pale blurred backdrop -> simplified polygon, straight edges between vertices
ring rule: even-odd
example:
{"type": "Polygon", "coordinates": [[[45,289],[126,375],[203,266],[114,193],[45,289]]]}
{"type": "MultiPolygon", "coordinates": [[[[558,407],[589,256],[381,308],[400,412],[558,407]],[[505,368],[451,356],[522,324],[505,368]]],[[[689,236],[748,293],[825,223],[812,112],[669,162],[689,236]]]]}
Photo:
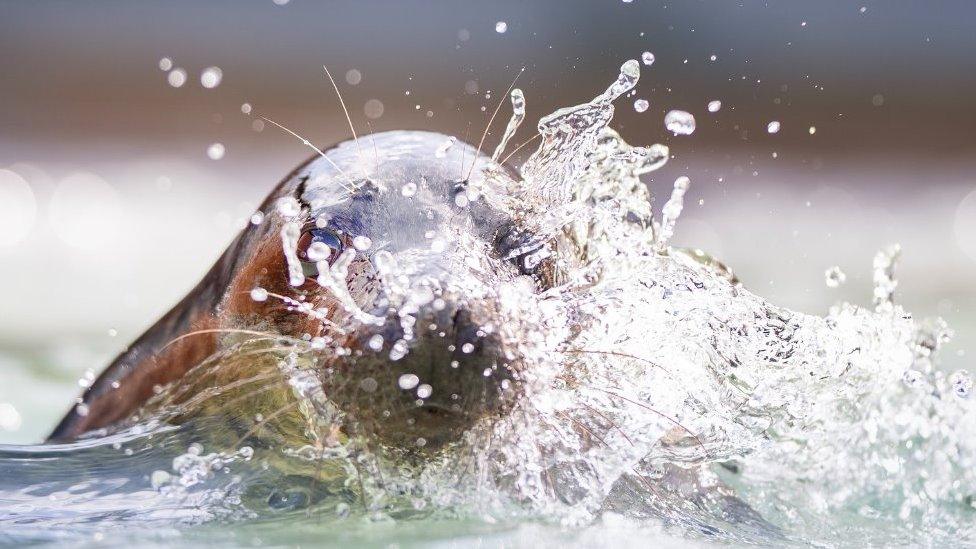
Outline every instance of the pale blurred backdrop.
{"type": "MultiPolygon", "coordinates": [[[[513,142],[529,138],[538,116],[590,99],[613,80],[622,61],[652,51],[657,60],[643,71],[636,95],[618,101],[616,125],[633,144],[668,143],[675,158],[646,181],[660,198],[679,174],[693,182],[675,241],[709,250],[735,268],[748,288],[778,304],[818,315],[839,300],[870,304],[872,254],[895,241],[903,246],[898,299],[919,317],[942,315],[958,333],[943,358],[951,368],[968,367],[976,337],[976,71],[975,4],[967,0],[880,2],[569,0],[476,2],[256,0],[190,1],[0,1],[0,417],[0,443],[40,440],[80,391],[77,380],[105,363],[192,287],[276,183],[311,152],[259,118],[267,115],[324,146],[351,135],[321,65],[332,69],[360,133],[398,128],[431,129],[476,141],[496,103],[521,66],[530,119],[513,142]],[[664,130],[663,113],[676,108],[694,113],[698,128],[691,136],[671,136],[664,130]],[[838,265],[848,280],[838,288],[827,288],[823,271],[838,265]],[[632,103],[641,97],[651,103],[646,112],[636,113],[632,103]],[[723,103],[715,114],[705,107],[711,100],[723,103]]],[[[501,119],[486,142],[493,147],[505,121],[501,119]]]]}

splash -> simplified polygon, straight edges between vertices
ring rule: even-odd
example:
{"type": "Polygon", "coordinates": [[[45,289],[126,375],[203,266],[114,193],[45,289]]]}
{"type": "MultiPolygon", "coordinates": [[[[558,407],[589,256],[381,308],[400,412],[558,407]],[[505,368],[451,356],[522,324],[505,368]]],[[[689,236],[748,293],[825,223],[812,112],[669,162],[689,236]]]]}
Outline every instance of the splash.
{"type": "MultiPolygon", "coordinates": [[[[186,522],[245,518],[309,508],[340,521],[356,514],[376,522],[424,517],[472,517],[487,522],[538,519],[576,527],[624,516],[689,537],[768,544],[807,543],[830,545],[971,542],[976,534],[976,423],[973,419],[972,376],[963,370],[948,375],[940,369],[938,351],[952,336],[944,321],[917,321],[895,302],[897,246],[881,251],[875,259],[872,308],[842,302],[821,318],[776,307],[743,287],[727,267],[703,251],[671,247],[690,181],[679,177],[657,219],[641,176],[663,166],[671,154],[665,146],[632,147],[610,128],[616,100],[638,84],[641,64],[635,59],[622,64],[618,78],[590,102],[556,111],[538,121],[541,144],[523,165],[514,189],[481,188],[464,203],[483,200],[512,208],[531,240],[513,252],[527,270],[550,261],[554,287],[534,294],[515,282],[498,289],[501,326],[481,326],[516,342],[527,367],[520,377],[518,398],[502,417],[484,418],[444,452],[411,460],[409,450],[386,451],[346,428],[352,421],[324,390],[323,353],[341,357],[351,352],[335,341],[229,334],[222,351],[194,370],[185,385],[205,391],[163,390],[129,430],[79,445],[144,481],[132,490],[147,497],[146,513],[124,513],[124,501],[99,499],[101,511],[86,508],[95,498],[82,498],[66,520],[29,490],[3,490],[4,501],[41,507],[47,523],[142,520],[164,507],[186,522]],[[126,461],[125,449],[140,448],[141,461],[126,461]]],[[[377,252],[373,258],[383,287],[397,308],[405,340],[392,343],[390,359],[402,359],[420,306],[434,299],[402,274],[393,255],[377,252]]],[[[362,311],[346,283],[349,266],[369,245],[347,250],[332,264],[320,260],[315,282],[331,292],[346,312],[364,324],[383,321],[362,311]]],[[[298,226],[290,220],[280,233],[293,286],[306,282],[295,252],[298,226]]],[[[498,160],[526,114],[524,95],[512,90],[513,115],[492,158],[498,160]]],[[[398,390],[415,390],[420,402],[439,389],[409,373],[397,378],[398,390]]],[[[665,121],[668,131],[687,135],[695,129],[692,115],[672,110],[665,121]]],[[[75,497],[84,490],[61,481],[48,483],[49,490],[75,497]]],[[[457,143],[452,137],[430,154],[443,159],[457,143]]],[[[16,451],[0,455],[0,470],[21,458],[16,451]]],[[[283,216],[295,217],[298,204],[278,204],[283,216]]],[[[397,193],[413,197],[419,182],[407,182],[397,193]]],[[[460,239],[453,244],[484,256],[475,244],[460,239]]],[[[362,390],[376,391],[376,379],[359,380],[362,390]]],[[[52,463],[70,465],[75,457],[60,453],[52,463]]],[[[98,494],[119,488],[104,479],[98,494]]],[[[270,293],[255,288],[254,299],[266,300],[270,293]]],[[[24,516],[14,513],[0,519],[12,524],[24,516]]]]}

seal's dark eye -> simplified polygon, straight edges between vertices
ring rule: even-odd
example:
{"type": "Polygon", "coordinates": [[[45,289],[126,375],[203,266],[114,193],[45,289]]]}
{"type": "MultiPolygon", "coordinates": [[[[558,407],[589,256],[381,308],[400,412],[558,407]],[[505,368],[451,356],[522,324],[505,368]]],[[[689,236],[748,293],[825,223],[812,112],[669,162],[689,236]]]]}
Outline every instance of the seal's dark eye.
{"type": "Polygon", "coordinates": [[[297,247],[297,254],[302,263],[307,276],[317,276],[316,262],[326,260],[331,264],[336,260],[343,250],[343,242],[340,236],[330,229],[312,226],[305,229],[300,236],[297,247]]]}

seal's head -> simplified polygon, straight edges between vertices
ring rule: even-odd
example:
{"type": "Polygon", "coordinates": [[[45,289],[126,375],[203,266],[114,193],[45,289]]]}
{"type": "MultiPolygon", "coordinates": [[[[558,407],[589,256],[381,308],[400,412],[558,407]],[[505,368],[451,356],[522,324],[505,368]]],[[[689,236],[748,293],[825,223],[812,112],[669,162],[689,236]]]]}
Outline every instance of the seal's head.
{"type": "Polygon", "coordinates": [[[265,203],[266,217],[239,246],[241,262],[235,266],[222,308],[221,325],[263,329],[311,339],[322,351],[321,369],[326,393],[353,421],[357,428],[391,446],[436,448],[456,438],[475,421],[504,412],[520,389],[520,374],[524,369],[523,336],[527,319],[510,315],[512,301],[544,284],[543,263],[525,259],[538,248],[518,227],[516,207],[508,196],[515,180],[505,168],[450,137],[434,133],[395,131],[343,143],[296,171],[265,203]]]}

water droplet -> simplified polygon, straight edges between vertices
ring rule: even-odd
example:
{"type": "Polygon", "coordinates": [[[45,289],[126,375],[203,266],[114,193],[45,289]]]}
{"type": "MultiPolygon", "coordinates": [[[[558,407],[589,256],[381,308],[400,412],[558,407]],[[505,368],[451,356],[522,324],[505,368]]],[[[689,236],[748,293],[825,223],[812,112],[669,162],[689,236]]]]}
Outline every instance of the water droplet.
{"type": "Polygon", "coordinates": [[[444,158],[446,155],[449,149],[451,149],[456,142],[456,137],[451,136],[440,145],[435,151],[435,158],[444,158]]]}
{"type": "Polygon", "coordinates": [[[770,121],[767,126],[767,132],[770,134],[775,134],[779,131],[781,126],[779,121],[770,121]]]}
{"type": "Polygon", "coordinates": [[[398,339],[393,345],[389,354],[390,359],[393,361],[399,360],[405,356],[409,350],[407,342],[402,339],[398,339]]]}
{"type": "Polygon", "coordinates": [[[409,182],[404,184],[401,188],[401,195],[407,197],[411,197],[415,195],[417,190],[417,183],[409,182]]]}
{"type": "Polygon", "coordinates": [[[416,393],[418,398],[424,399],[429,398],[432,394],[432,386],[428,384],[422,384],[417,387],[417,391],[416,393]]]}
{"type": "Polygon", "coordinates": [[[214,160],[218,160],[224,157],[225,153],[225,148],[223,144],[218,142],[215,142],[208,146],[207,151],[207,155],[210,159],[214,160]]]}
{"type": "Polygon", "coordinates": [[[252,105],[246,102],[241,105],[241,112],[246,115],[251,113],[252,111],[252,105]]]}
{"type": "Polygon", "coordinates": [[[15,431],[19,430],[22,424],[22,418],[20,414],[12,404],[4,402],[0,404],[0,430],[9,431],[15,431]]]}
{"type": "Polygon", "coordinates": [[[655,56],[652,52],[646,51],[642,53],[641,58],[642,61],[645,66],[651,66],[655,61],[655,56]]]}
{"type": "Polygon", "coordinates": [[[466,354],[471,354],[474,350],[474,346],[472,343],[468,342],[469,343],[464,343],[461,347],[462,352],[466,354]]]}
{"type": "Polygon", "coordinates": [[[216,88],[222,82],[222,70],[218,67],[212,66],[204,69],[201,74],[200,79],[201,84],[204,88],[211,89],[216,88]]]}
{"type": "Polygon", "coordinates": [[[151,474],[150,479],[150,483],[153,489],[157,490],[169,483],[172,477],[170,473],[166,471],[162,470],[156,470],[151,474]]]}
{"type": "Polygon", "coordinates": [[[680,110],[670,110],[665,117],[665,127],[675,135],[690,135],[695,131],[696,125],[694,116],[688,112],[680,110]]]}
{"type": "Polygon", "coordinates": [[[371,119],[376,119],[380,118],[383,114],[385,109],[383,103],[376,99],[370,99],[365,103],[364,108],[364,112],[367,117],[371,119]]]}
{"type": "Polygon", "coordinates": [[[871,102],[873,106],[878,107],[883,106],[885,102],[885,96],[879,93],[872,96],[871,102]]]}
{"type": "Polygon", "coordinates": [[[315,262],[323,261],[328,259],[332,253],[332,249],[325,243],[317,241],[313,241],[308,247],[306,251],[306,256],[310,261],[315,262]]]}
{"type": "Polygon", "coordinates": [[[508,27],[507,22],[503,21],[498,21],[495,25],[495,31],[498,33],[502,34],[506,32],[508,27]]]}
{"type": "Polygon", "coordinates": [[[374,351],[378,351],[382,350],[383,345],[384,341],[384,337],[379,334],[375,334],[369,338],[368,343],[368,347],[374,351]]]}
{"type": "Polygon", "coordinates": [[[76,405],[75,410],[78,416],[84,417],[89,414],[89,407],[85,404],[81,403],[76,405]]]}
{"type": "Polygon", "coordinates": [[[260,211],[256,211],[250,218],[250,223],[254,225],[259,225],[263,222],[264,218],[264,213],[260,211]]]}
{"type": "Polygon", "coordinates": [[[817,130],[815,126],[810,126],[808,130],[808,132],[810,135],[814,135],[815,134],[817,130]]]}
{"type": "Polygon", "coordinates": [[[260,302],[266,301],[270,295],[266,289],[259,287],[250,290],[250,296],[253,301],[260,302]]]}
{"type": "Polygon", "coordinates": [[[284,217],[289,218],[297,217],[301,212],[301,204],[293,197],[287,196],[279,199],[276,204],[277,211],[284,217]]]}
{"type": "Polygon", "coordinates": [[[357,250],[362,251],[366,251],[372,246],[372,242],[370,238],[365,236],[357,236],[353,238],[353,245],[357,250]]]}
{"type": "Polygon", "coordinates": [[[714,54],[713,54],[709,57],[710,61],[714,61],[713,62],[717,60],[717,56],[714,54]]]}
{"type": "Polygon", "coordinates": [[[410,390],[414,388],[418,385],[420,381],[418,377],[414,374],[402,374],[398,379],[398,384],[401,389],[406,390],[410,390]]]}
{"type": "Polygon", "coordinates": [[[176,68],[169,72],[167,76],[167,80],[170,86],[177,88],[182,87],[185,83],[187,79],[187,74],[185,70],[181,68],[176,68]]]}
{"type": "Polygon", "coordinates": [[[952,387],[953,393],[960,398],[969,398],[973,390],[973,380],[967,370],[958,370],[949,376],[949,381],[952,387]]]}
{"type": "Polygon", "coordinates": [[[649,102],[644,99],[639,99],[634,102],[634,108],[636,112],[641,113],[646,111],[649,107],[649,102]]]}
{"type": "Polygon", "coordinates": [[[830,288],[836,288],[843,284],[846,280],[846,274],[837,266],[832,266],[825,271],[825,284],[830,288]]]}
{"type": "Polygon", "coordinates": [[[707,110],[712,113],[718,112],[721,109],[722,105],[721,101],[717,100],[712,100],[707,105],[707,110]]]}
{"type": "Polygon", "coordinates": [[[163,71],[167,71],[167,72],[171,70],[173,66],[172,60],[168,57],[164,57],[159,60],[158,65],[159,69],[163,71]]]}
{"type": "Polygon", "coordinates": [[[357,85],[361,82],[362,78],[362,74],[359,70],[355,69],[351,69],[346,72],[345,77],[346,82],[351,85],[357,85]]]}

